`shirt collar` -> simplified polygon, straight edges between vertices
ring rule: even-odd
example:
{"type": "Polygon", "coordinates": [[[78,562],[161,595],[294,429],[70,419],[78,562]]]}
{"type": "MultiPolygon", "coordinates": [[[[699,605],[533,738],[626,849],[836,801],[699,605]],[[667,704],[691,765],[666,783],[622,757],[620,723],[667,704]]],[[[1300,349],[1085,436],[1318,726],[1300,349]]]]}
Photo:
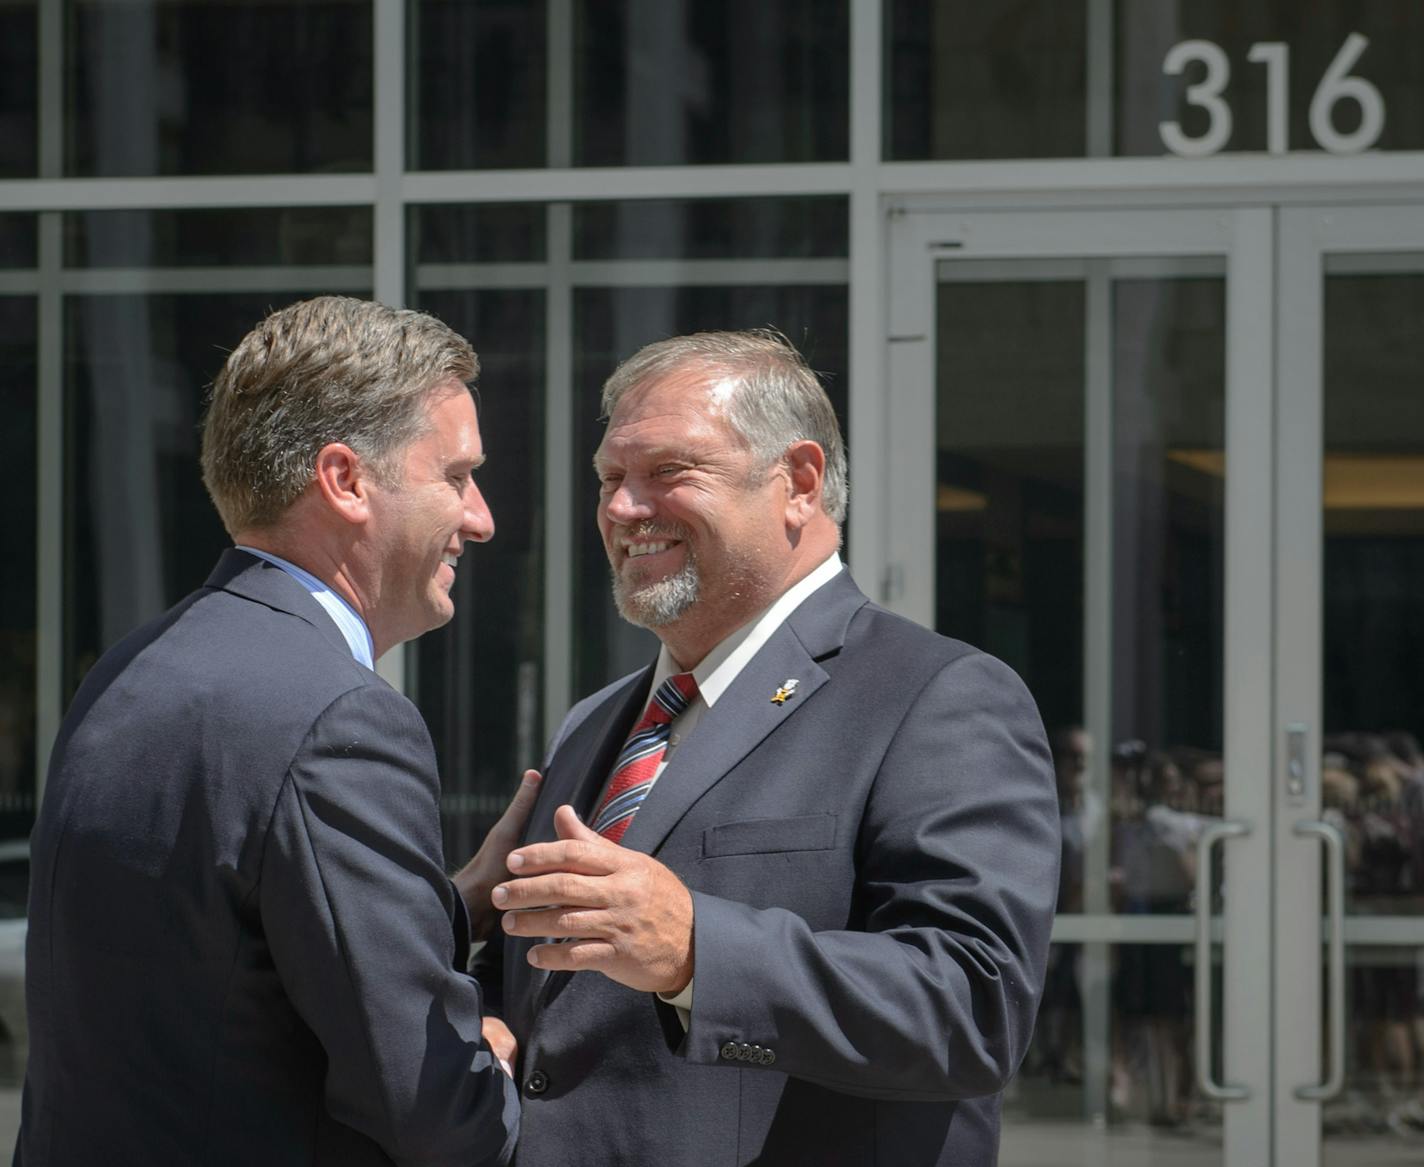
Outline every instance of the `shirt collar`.
{"type": "Polygon", "coordinates": [[[354,658],[368,668],[374,669],[374,646],[367,625],[349,602],[320,579],[293,563],[271,553],[245,545],[238,545],[237,549],[264,560],[285,571],[300,583],[332,618],[345,639],[354,658]]]}
{"type": "MultiPolygon", "coordinates": [[[[725,693],[737,676],[793,611],[806,599],[840,572],[843,565],[838,553],[834,552],[810,573],[788,589],[764,611],[734,631],[716,645],[692,671],[698,686],[698,694],[709,708],[725,693]]],[[[681,671],[664,645],[659,651],[650,692],[655,692],[667,677],[681,671]]]]}

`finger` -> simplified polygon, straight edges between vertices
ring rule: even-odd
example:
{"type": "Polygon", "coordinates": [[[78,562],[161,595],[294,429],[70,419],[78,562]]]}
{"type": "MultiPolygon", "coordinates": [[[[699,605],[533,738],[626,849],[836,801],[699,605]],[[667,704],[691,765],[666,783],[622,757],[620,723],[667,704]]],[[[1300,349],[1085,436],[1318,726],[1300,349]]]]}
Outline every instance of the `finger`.
{"type": "Polygon", "coordinates": [[[574,840],[604,846],[617,846],[601,836],[583,823],[570,805],[564,805],[556,809],[554,822],[557,838],[564,840],[574,840]]]}
{"type": "Polygon", "coordinates": [[[482,1020],[482,1034],[486,1042],[501,1064],[512,1063],[517,1057],[517,1041],[511,1031],[502,1019],[487,1014],[482,1020]]]}
{"type": "Polygon", "coordinates": [[[609,918],[606,913],[599,908],[583,909],[560,906],[541,909],[506,912],[501,919],[503,930],[510,935],[530,937],[607,939],[609,918]]]}
{"type": "Polygon", "coordinates": [[[521,834],[537,800],[542,778],[540,772],[531,769],[524,772],[519,786],[510,802],[493,829],[500,832],[506,832],[516,838],[521,834]]]}
{"type": "Polygon", "coordinates": [[[621,869],[629,852],[595,835],[590,839],[581,839],[529,844],[511,853],[506,863],[511,872],[521,876],[543,874],[555,871],[567,871],[585,875],[609,875],[621,869]]]}
{"type": "Polygon", "coordinates": [[[538,968],[555,971],[598,970],[611,962],[617,953],[614,947],[609,941],[594,939],[576,939],[566,943],[537,945],[529,949],[527,957],[529,963],[538,968]]]}
{"type": "Polygon", "coordinates": [[[554,873],[506,881],[492,890],[491,899],[494,906],[502,910],[525,910],[564,906],[587,907],[602,907],[607,899],[609,889],[600,886],[604,881],[597,878],[559,871],[554,873]]]}

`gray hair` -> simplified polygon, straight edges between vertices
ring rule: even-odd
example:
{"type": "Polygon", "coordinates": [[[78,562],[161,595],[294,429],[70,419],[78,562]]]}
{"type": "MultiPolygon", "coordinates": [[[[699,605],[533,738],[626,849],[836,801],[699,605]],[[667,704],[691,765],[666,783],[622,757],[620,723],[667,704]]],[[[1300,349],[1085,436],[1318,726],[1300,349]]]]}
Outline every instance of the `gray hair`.
{"type": "Polygon", "coordinates": [[[649,344],[620,364],[603,386],[602,409],[610,417],[626,392],[694,364],[734,380],[734,387],[725,404],[725,416],[733,429],[759,457],[765,469],[778,460],[792,443],[809,439],[819,444],[826,456],[821,508],[837,524],[844,523],[848,495],[846,453],[837,418],[828,397],[817,376],[786,337],[772,328],[741,331],[706,332],[676,337],[649,344]]]}
{"type": "Polygon", "coordinates": [[[345,443],[367,462],[379,482],[392,480],[394,457],[427,426],[425,407],[434,390],[452,380],[468,384],[478,375],[478,360],[468,341],[431,315],[347,297],[325,296],[290,305],[266,317],[233,350],[213,383],[203,430],[201,462],[204,482],[229,533],[268,527],[280,519],[313,480],[317,453],[331,442],[345,443]]]}

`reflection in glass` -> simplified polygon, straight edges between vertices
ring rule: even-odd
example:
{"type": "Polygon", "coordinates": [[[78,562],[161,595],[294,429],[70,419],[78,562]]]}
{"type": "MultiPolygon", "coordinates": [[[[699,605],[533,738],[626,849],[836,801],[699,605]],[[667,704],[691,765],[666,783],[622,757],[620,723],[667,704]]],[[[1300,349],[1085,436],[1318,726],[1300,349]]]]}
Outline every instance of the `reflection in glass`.
{"type": "Polygon", "coordinates": [[[1424,948],[1404,944],[1387,946],[1350,945],[1347,949],[1346,989],[1349,1014],[1346,1036],[1346,1089],[1322,1106],[1323,1162],[1327,1167],[1352,1167],[1359,1163],[1407,1162],[1424,1135],[1424,1007],[1419,990],[1424,983],[1424,948]]]}
{"type": "Polygon", "coordinates": [[[245,208],[71,212],[64,215],[64,253],[66,266],[91,268],[303,264],[368,265],[372,262],[372,214],[369,206],[355,207],[245,208]]]}
{"type": "Polygon", "coordinates": [[[0,574],[0,1089],[15,1099],[23,1078],[27,1044],[24,991],[24,957],[26,901],[29,880],[28,835],[34,823],[36,778],[36,658],[37,598],[34,566],[37,555],[37,304],[32,297],[0,296],[0,399],[6,406],[5,424],[0,427],[0,519],[0,546],[4,546],[9,567],[0,574]]]}
{"type": "Polygon", "coordinates": [[[575,547],[574,570],[575,637],[574,691],[583,695],[654,659],[658,646],[652,634],[624,623],[615,612],[610,593],[608,564],[594,519],[599,495],[591,461],[603,434],[599,401],[602,383],[618,364],[645,344],[664,337],[701,330],[776,326],[799,348],[823,380],[844,430],[846,414],[847,323],[848,297],[845,285],[631,288],[578,288],[574,300],[575,408],[575,547]]]}
{"type": "Polygon", "coordinates": [[[0,495],[6,502],[0,509],[0,546],[4,546],[9,568],[0,574],[0,849],[6,840],[26,838],[33,823],[36,757],[35,718],[37,597],[34,565],[37,554],[37,320],[36,301],[30,297],[0,297],[0,399],[6,403],[5,425],[0,426],[0,495]]]}
{"type": "Polygon", "coordinates": [[[684,0],[577,0],[574,36],[574,165],[605,166],[839,161],[848,158],[849,86],[849,17],[847,0],[789,0],[771,5],[758,0],[723,0],[713,3],[684,0]]]}
{"type": "Polygon", "coordinates": [[[1424,310],[1424,257],[1414,257],[1417,273],[1361,274],[1329,270],[1325,282],[1324,403],[1324,754],[1321,785],[1325,814],[1346,833],[1348,911],[1416,916],[1424,906],[1424,672],[1424,400],[1419,393],[1424,357],[1419,321],[1424,310]]]}
{"type": "Polygon", "coordinates": [[[848,201],[843,195],[731,199],[648,200],[573,204],[574,256],[579,259],[636,259],[649,258],[718,259],[747,258],[844,258],[848,251],[848,201]]]}
{"type": "Polygon", "coordinates": [[[66,703],[98,655],[139,624],[156,615],[201,584],[229,541],[203,487],[198,463],[199,429],[204,392],[228,351],[270,310],[322,291],[170,295],[72,295],[65,298],[65,686],[66,703]]]}
{"type": "Polygon", "coordinates": [[[66,0],[66,174],[82,176],[198,175],[369,171],[372,165],[372,0],[238,0],[217,4],[191,0],[66,0]]]}
{"type": "Polygon", "coordinates": [[[0,0],[0,178],[36,177],[38,171],[38,30],[39,0],[0,0]]]}
{"type": "Polygon", "coordinates": [[[410,67],[412,104],[408,132],[411,168],[423,170],[530,168],[546,166],[546,4],[538,0],[412,0],[408,7],[413,60],[410,67]]]}
{"type": "Polygon", "coordinates": [[[1396,944],[1347,946],[1346,1090],[1323,1107],[1324,1163],[1337,1167],[1418,1143],[1424,1136],[1424,949],[1403,942],[1416,935],[1424,894],[1424,661],[1424,401],[1419,392],[1424,346],[1418,326],[1424,307],[1424,255],[1391,255],[1391,272],[1379,273],[1380,256],[1338,256],[1327,258],[1324,305],[1323,658],[1322,817],[1344,832],[1347,911],[1396,944]]]}
{"type": "Polygon", "coordinates": [[[467,544],[456,575],[454,621],[416,642],[415,698],[430,728],[440,766],[445,850],[450,862],[459,863],[472,854],[507,802],[523,768],[540,766],[546,734],[541,720],[544,602],[544,293],[542,289],[422,292],[416,306],[435,314],[473,342],[481,362],[477,394],[481,435],[487,462],[476,478],[494,517],[496,534],[489,544],[467,544]]]}
{"type": "Polygon", "coordinates": [[[37,215],[21,213],[0,213],[0,269],[33,268],[37,263],[37,215]]]}
{"type": "Polygon", "coordinates": [[[1080,157],[1086,153],[1087,63],[1086,3],[1081,0],[1018,0],[988,4],[965,0],[885,0],[884,84],[887,116],[883,154],[886,161],[1080,157]]]}
{"type": "Polygon", "coordinates": [[[541,203],[513,204],[437,204],[412,207],[409,211],[409,254],[422,264],[431,263],[539,262],[546,258],[546,206],[541,203]]]}

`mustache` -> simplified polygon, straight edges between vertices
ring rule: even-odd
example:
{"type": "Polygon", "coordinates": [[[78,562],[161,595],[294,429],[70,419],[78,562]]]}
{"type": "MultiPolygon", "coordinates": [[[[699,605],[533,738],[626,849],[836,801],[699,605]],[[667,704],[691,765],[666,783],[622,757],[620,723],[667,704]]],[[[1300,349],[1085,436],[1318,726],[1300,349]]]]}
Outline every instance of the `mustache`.
{"type": "Polygon", "coordinates": [[[665,538],[674,540],[687,541],[692,533],[683,525],[676,523],[660,523],[649,521],[644,521],[620,529],[619,534],[623,539],[633,542],[650,542],[665,538]]]}

